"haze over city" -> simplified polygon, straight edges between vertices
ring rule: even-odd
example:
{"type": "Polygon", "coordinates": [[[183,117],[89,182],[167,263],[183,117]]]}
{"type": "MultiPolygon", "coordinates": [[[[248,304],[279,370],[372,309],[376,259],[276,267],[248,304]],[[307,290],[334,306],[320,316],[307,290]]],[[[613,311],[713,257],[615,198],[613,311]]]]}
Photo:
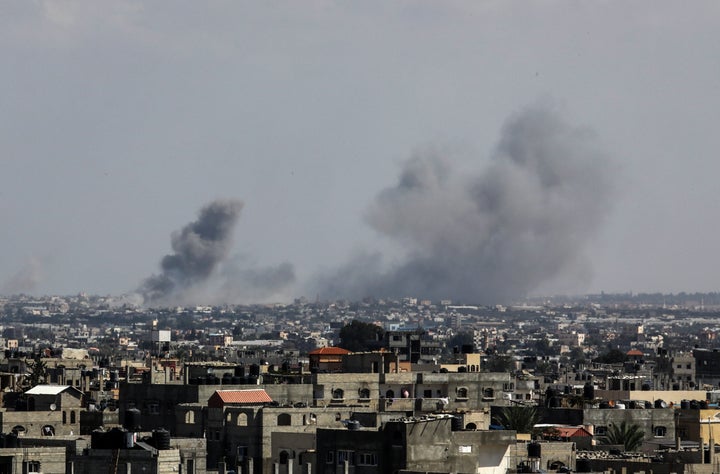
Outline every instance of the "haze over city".
{"type": "Polygon", "coordinates": [[[491,303],[536,294],[630,291],[715,291],[720,273],[716,248],[720,135],[715,131],[720,113],[720,62],[713,50],[720,41],[720,6],[714,2],[693,2],[692,8],[673,2],[598,3],[556,2],[217,2],[76,2],[4,2],[0,7],[0,53],[4,59],[0,141],[0,294],[134,293],[145,302],[254,302],[308,297],[419,296],[491,303]]]}

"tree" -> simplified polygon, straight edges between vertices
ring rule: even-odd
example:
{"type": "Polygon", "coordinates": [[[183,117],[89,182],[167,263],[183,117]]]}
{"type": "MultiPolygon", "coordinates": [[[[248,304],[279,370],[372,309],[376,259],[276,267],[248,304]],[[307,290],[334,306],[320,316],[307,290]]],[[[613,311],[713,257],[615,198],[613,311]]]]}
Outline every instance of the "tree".
{"type": "Polygon", "coordinates": [[[341,329],[339,334],[341,347],[353,352],[360,352],[373,350],[379,348],[379,342],[382,340],[384,333],[383,329],[375,324],[362,322],[363,321],[354,320],[341,329]]]}
{"type": "Polygon", "coordinates": [[[633,424],[629,425],[625,420],[620,425],[612,424],[608,427],[607,434],[605,438],[605,444],[616,445],[623,445],[624,451],[629,452],[637,451],[642,444],[644,437],[644,433],[637,424],[633,424]]]}
{"type": "Polygon", "coordinates": [[[612,364],[617,363],[621,363],[626,362],[627,358],[626,354],[622,351],[618,349],[611,349],[606,353],[602,354],[592,361],[599,363],[612,364]]]}
{"type": "Polygon", "coordinates": [[[531,433],[535,425],[539,422],[540,416],[535,406],[530,406],[512,405],[514,406],[503,407],[499,414],[492,420],[497,424],[501,425],[508,430],[514,430],[520,433],[531,433]]]}
{"type": "Polygon", "coordinates": [[[484,364],[483,370],[487,372],[501,372],[506,373],[511,372],[514,368],[514,361],[512,357],[505,355],[493,355],[484,360],[484,364]]]}
{"type": "Polygon", "coordinates": [[[29,365],[30,371],[31,371],[28,379],[29,387],[30,389],[41,383],[45,381],[47,369],[46,363],[41,360],[40,356],[37,356],[29,365]]]}

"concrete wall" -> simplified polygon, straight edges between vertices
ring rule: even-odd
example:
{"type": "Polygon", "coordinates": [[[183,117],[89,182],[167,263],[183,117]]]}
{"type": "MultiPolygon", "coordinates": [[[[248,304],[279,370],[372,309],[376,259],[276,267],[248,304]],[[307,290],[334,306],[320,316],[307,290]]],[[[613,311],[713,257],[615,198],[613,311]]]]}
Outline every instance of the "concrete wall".
{"type": "Polygon", "coordinates": [[[644,441],[651,441],[656,440],[660,437],[655,436],[655,429],[660,426],[667,428],[665,434],[662,438],[672,440],[675,436],[675,410],[669,408],[666,409],[583,409],[584,424],[593,424],[596,437],[601,436],[598,432],[598,427],[609,427],[611,423],[619,426],[623,421],[629,424],[635,424],[639,425],[645,434],[644,441]]]}

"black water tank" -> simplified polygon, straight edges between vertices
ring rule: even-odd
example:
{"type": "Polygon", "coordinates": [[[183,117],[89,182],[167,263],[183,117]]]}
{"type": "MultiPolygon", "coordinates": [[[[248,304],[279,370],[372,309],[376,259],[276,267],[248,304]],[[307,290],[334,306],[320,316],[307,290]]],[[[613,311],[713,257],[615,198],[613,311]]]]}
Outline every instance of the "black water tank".
{"type": "Polygon", "coordinates": [[[236,366],[234,370],[234,375],[239,377],[243,377],[246,375],[246,371],[244,366],[236,366]]]}
{"type": "Polygon", "coordinates": [[[91,449],[105,449],[104,440],[105,432],[100,430],[94,430],[91,434],[91,449]]]}
{"type": "Polygon", "coordinates": [[[699,409],[699,402],[695,400],[692,400],[691,399],[689,408],[695,410],[699,409]]]}
{"type": "Polygon", "coordinates": [[[123,425],[124,428],[131,432],[136,432],[141,431],[141,417],[142,415],[140,410],[136,408],[132,408],[125,411],[125,419],[123,425]]]}
{"type": "Polygon", "coordinates": [[[232,376],[229,374],[227,373],[223,375],[222,380],[222,384],[224,385],[228,385],[232,383],[232,376]]]}
{"type": "Polygon", "coordinates": [[[655,399],[654,406],[656,408],[665,408],[662,406],[666,404],[665,403],[663,400],[659,399],[657,399],[656,401],[655,399]]]}
{"type": "Polygon", "coordinates": [[[586,382],[583,387],[583,398],[587,400],[593,400],[595,397],[595,389],[593,384],[589,382],[586,382]]]}
{"type": "Polygon", "coordinates": [[[454,431],[462,431],[463,427],[463,418],[460,416],[453,416],[451,419],[451,430],[454,431]]]}
{"type": "Polygon", "coordinates": [[[708,401],[706,400],[703,400],[699,401],[699,408],[702,409],[707,409],[708,407],[708,401]]]}
{"type": "Polygon", "coordinates": [[[356,431],[360,429],[361,426],[359,421],[355,420],[351,420],[347,422],[347,429],[352,431],[356,431]]]}
{"type": "Polygon", "coordinates": [[[689,400],[681,400],[681,409],[685,410],[690,408],[690,404],[689,400]]]}
{"type": "Polygon", "coordinates": [[[540,458],[541,456],[541,444],[536,442],[532,442],[527,445],[527,449],[528,457],[531,458],[540,458]]]}
{"type": "Polygon", "coordinates": [[[104,443],[103,443],[106,447],[106,449],[120,449],[126,447],[126,435],[127,431],[123,429],[117,428],[113,428],[104,434],[104,443]]]}
{"type": "Polygon", "coordinates": [[[576,462],[576,472],[583,473],[587,473],[592,472],[591,465],[591,463],[589,459],[577,459],[576,462]]]}
{"type": "Polygon", "coordinates": [[[247,383],[250,385],[258,385],[259,377],[255,375],[252,375],[248,377],[247,383]]]}
{"type": "Polygon", "coordinates": [[[20,441],[17,434],[18,433],[12,432],[6,436],[5,440],[5,444],[7,448],[16,448],[20,446],[20,441]]]}
{"type": "Polygon", "coordinates": [[[234,385],[238,385],[242,384],[243,377],[238,376],[235,376],[231,377],[231,383],[234,385]]]}
{"type": "Polygon", "coordinates": [[[171,436],[168,430],[163,429],[160,429],[153,431],[152,436],[153,443],[156,448],[160,450],[166,450],[170,449],[171,436]]]}

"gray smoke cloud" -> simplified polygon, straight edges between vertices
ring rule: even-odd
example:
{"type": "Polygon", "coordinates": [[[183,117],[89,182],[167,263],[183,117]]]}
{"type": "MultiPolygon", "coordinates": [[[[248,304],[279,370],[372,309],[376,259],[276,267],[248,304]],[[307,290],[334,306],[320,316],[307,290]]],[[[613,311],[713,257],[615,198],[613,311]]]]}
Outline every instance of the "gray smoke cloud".
{"type": "Polygon", "coordinates": [[[568,126],[553,109],[535,105],[510,118],[503,128],[500,140],[489,164],[477,175],[458,171],[451,161],[431,151],[417,156],[406,163],[395,186],[381,191],[368,211],[367,221],[374,229],[398,243],[406,251],[389,265],[377,254],[361,255],[331,274],[320,277],[320,292],[324,297],[357,299],[366,296],[388,297],[417,296],[438,299],[442,298],[488,304],[506,302],[525,296],[545,281],[567,273],[587,274],[587,262],[582,253],[585,244],[598,229],[609,208],[613,173],[605,156],[595,145],[592,134],[587,130],[568,126]]]}
{"type": "Polygon", "coordinates": [[[279,294],[295,281],[294,267],[288,263],[267,267],[253,266],[242,257],[230,256],[233,233],[243,206],[242,202],[235,200],[216,200],[205,206],[199,212],[197,219],[171,235],[172,254],[166,255],[161,261],[161,273],[147,278],[137,290],[146,304],[217,304],[249,302],[257,302],[279,294]]]}
{"type": "Polygon", "coordinates": [[[43,266],[39,258],[32,256],[26,261],[21,269],[5,281],[0,287],[0,294],[10,295],[12,294],[29,293],[33,291],[43,279],[44,275],[43,266]]]}
{"type": "Polygon", "coordinates": [[[147,278],[138,290],[143,296],[146,303],[162,302],[177,298],[179,294],[199,284],[206,282],[221,262],[226,259],[231,248],[233,231],[244,203],[236,200],[216,200],[200,209],[198,219],[188,224],[179,231],[172,234],[171,241],[173,253],[165,256],[161,261],[161,273],[147,278]]]}

